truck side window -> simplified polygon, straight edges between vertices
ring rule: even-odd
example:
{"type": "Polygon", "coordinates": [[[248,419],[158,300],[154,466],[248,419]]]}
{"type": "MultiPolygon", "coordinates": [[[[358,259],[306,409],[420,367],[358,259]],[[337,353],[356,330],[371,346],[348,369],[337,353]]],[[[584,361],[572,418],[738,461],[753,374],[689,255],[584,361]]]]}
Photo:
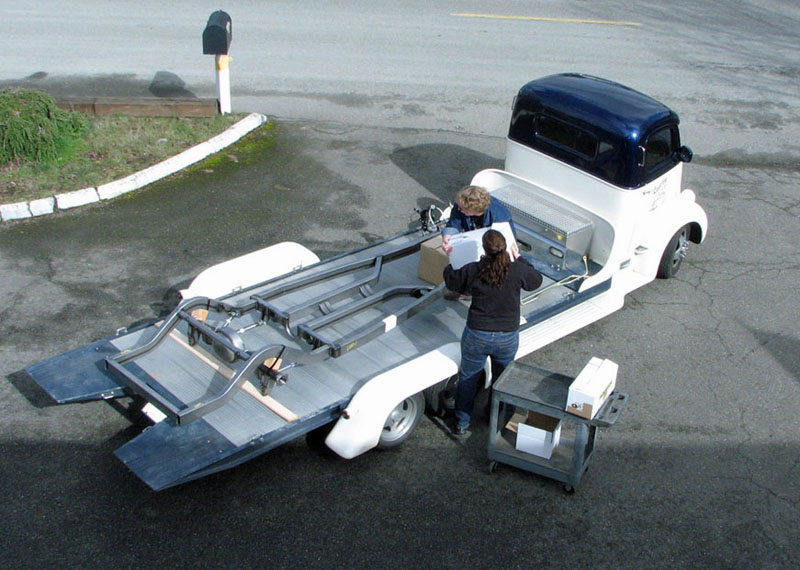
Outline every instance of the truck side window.
{"type": "Polygon", "coordinates": [[[645,147],[645,170],[650,171],[662,164],[667,160],[674,156],[675,148],[673,144],[674,137],[673,136],[672,128],[667,127],[651,135],[648,140],[645,147]]]}
{"type": "Polygon", "coordinates": [[[539,115],[536,121],[536,135],[551,142],[552,143],[570,150],[585,159],[593,160],[597,152],[597,141],[595,137],[589,133],[578,128],[546,115],[539,115]]]}
{"type": "Polygon", "coordinates": [[[593,172],[606,180],[617,183],[623,171],[624,167],[621,155],[618,147],[608,142],[600,141],[598,145],[597,156],[594,165],[593,172]]]}

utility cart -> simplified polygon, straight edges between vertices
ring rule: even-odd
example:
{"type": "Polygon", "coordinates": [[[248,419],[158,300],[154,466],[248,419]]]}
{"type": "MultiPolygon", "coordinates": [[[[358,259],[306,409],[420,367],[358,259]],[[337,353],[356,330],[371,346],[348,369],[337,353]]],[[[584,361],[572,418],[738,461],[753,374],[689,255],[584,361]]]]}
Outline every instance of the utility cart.
{"type": "Polygon", "coordinates": [[[488,448],[489,472],[493,473],[500,462],[565,483],[564,490],[571,494],[575,491],[588,466],[594,452],[598,428],[612,427],[617,420],[628,400],[627,393],[613,392],[599,411],[592,419],[583,418],[566,411],[568,392],[574,378],[517,361],[511,363],[495,383],[492,394],[489,443],[488,448]],[[559,422],[564,421],[574,424],[575,432],[574,439],[559,442],[548,459],[519,449],[517,443],[519,423],[524,421],[528,411],[535,412],[559,422]]]}

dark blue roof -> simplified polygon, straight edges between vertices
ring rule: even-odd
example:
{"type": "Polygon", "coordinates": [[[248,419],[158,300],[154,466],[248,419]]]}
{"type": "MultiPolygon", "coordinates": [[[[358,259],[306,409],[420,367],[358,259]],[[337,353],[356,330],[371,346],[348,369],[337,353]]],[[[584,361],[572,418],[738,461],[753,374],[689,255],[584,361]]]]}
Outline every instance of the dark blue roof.
{"type": "Polygon", "coordinates": [[[536,106],[541,105],[549,111],[569,117],[604,130],[613,135],[630,140],[637,140],[640,135],[656,124],[666,120],[678,123],[678,116],[666,106],[652,98],[626,86],[607,80],[587,75],[572,73],[564,73],[545,77],[529,82],[520,89],[518,99],[521,103],[527,100],[536,106]]]}
{"type": "Polygon", "coordinates": [[[608,80],[582,74],[566,73],[546,77],[529,82],[520,89],[514,105],[508,133],[509,139],[583,170],[621,187],[637,188],[663,174],[680,161],[677,151],[680,145],[677,114],[658,101],[633,89],[608,80]],[[668,133],[669,140],[665,140],[661,133],[668,133]],[[650,146],[650,136],[656,137],[650,146]]]}

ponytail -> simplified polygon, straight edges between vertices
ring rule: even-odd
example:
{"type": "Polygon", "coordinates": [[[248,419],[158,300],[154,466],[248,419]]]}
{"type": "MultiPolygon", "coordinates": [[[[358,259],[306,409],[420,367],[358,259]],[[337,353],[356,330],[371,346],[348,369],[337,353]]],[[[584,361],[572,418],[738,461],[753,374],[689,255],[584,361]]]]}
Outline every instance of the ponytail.
{"type": "Polygon", "coordinates": [[[504,237],[500,232],[491,229],[484,233],[482,241],[483,247],[485,254],[480,258],[478,276],[486,282],[497,288],[501,287],[510,271],[510,257],[506,249],[506,241],[504,237]]]}

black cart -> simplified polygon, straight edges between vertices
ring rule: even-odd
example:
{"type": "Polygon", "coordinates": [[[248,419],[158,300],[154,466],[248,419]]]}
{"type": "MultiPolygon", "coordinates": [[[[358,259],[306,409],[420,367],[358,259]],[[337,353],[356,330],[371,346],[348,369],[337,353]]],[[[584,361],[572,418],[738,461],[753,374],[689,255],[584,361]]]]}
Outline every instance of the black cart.
{"type": "Polygon", "coordinates": [[[593,419],[585,419],[565,411],[569,388],[574,378],[519,362],[512,362],[494,384],[492,395],[488,451],[490,473],[494,472],[499,462],[511,465],[564,483],[564,490],[570,493],[575,491],[584,473],[587,469],[595,448],[597,429],[614,425],[627,401],[627,394],[614,391],[593,419]],[[518,450],[516,446],[516,435],[509,420],[512,410],[516,410],[515,419],[522,412],[533,411],[555,419],[575,423],[575,440],[562,440],[552,453],[549,459],[518,450]]]}

